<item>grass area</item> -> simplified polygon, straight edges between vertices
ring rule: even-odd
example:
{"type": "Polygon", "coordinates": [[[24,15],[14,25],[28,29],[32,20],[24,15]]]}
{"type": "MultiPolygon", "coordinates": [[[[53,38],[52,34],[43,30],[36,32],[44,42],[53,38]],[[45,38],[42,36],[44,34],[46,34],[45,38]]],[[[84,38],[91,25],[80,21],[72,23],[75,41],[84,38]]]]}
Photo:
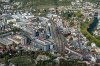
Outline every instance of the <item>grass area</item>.
{"type": "Polygon", "coordinates": [[[31,58],[29,57],[23,56],[19,56],[21,57],[16,57],[11,59],[11,62],[17,66],[17,65],[20,66],[33,66],[32,63],[31,58]]]}
{"type": "Polygon", "coordinates": [[[92,42],[96,43],[97,46],[100,47],[100,40],[95,37],[87,31],[88,26],[90,25],[91,21],[87,21],[84,23],[82,23],[80,28],[82,33],[83,35],[84,33],[84,35],[90,42],[88,44],[89,46],[92,42]]]}
{"type": "Polygon", "coordinates": [[[14,0],[17,2],[22,2],[22,9],[25,8],[29,9],[30,8],[36,9],[45,8],[55,7],[59,6],[63,6],[70,5],[72,1],[75,1],[73,0],[14,0]]]}

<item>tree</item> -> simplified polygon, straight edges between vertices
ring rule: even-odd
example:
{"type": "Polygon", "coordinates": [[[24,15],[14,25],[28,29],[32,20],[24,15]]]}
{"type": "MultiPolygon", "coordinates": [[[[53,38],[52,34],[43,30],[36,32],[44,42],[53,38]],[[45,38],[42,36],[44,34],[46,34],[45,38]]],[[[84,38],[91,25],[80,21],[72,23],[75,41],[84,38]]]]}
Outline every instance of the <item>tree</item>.
{"type": "Polygon", "coordinates": [[[75,26],[75,23],[71,21],[69,24],[70,28],[71,27],[75,26]]]}
{"type": "Polygon", "coordinates": [[[16,32],[20,32],[22,30],[20,28],[14,27],[12,31],[13,31],[15,35],[16,32]]]}
{"type": "Polygon", "coordinates": [[[57,8],[59,5],[58,3],[60,2],[58,0],[54,0],[54,4],[57,8]]]}
{"type": "Polygon", "coordinates": [[[9,60],[9,56],[7,55],[4,57],[5,61],[5,66],[8,66],[9,65],[9,61],[7,60],[9,60]]]}

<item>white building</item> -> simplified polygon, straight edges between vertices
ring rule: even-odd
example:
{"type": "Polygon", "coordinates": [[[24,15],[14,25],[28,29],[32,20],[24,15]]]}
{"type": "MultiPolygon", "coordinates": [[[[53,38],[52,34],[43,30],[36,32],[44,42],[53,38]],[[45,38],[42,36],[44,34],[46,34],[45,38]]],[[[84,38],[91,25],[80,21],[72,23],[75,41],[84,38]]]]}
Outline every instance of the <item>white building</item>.
{"type": "Polygon", "coordinates": [[[0,0],[3,2],[9,2],[11,0],[0,0]]]}
{"type": "Polygon", "coordinates": [[[35,39],[33,45],[33,46],[42,50],[45,51],[53,50],[54,48],[54,44],[52,44],[52,43],[48,41],[44,41],[37,39],[35,39]]]}

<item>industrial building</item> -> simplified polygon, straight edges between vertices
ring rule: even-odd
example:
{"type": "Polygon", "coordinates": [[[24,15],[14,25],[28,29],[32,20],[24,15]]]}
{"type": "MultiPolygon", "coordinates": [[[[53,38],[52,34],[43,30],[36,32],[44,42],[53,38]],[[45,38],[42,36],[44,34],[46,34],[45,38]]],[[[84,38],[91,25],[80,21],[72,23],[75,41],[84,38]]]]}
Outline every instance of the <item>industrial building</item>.
{"type": "Polygon", "coordinates": [[[45,51],[55,50],[54,49],[55,44],[54,46],[54,44],[48,41],[44,40],[43,40],[36,39],[32,41],[33,44],[32,45],[40,50],[45,51]]]}

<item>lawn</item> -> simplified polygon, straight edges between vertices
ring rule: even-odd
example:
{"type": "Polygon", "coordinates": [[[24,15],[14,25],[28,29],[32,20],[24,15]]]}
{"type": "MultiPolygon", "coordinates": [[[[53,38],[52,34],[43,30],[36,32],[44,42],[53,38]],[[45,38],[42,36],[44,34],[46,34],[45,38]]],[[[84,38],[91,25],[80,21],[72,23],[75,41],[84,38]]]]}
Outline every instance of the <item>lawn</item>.
{"type": "Polygon", "coordinates": [[[13,58],[12,57],[11,62],[17,66],[17,65],[20,66],[33,66],[32,62],[30,57],[24,56],[20,56],[18,57],[13,58]]]}

